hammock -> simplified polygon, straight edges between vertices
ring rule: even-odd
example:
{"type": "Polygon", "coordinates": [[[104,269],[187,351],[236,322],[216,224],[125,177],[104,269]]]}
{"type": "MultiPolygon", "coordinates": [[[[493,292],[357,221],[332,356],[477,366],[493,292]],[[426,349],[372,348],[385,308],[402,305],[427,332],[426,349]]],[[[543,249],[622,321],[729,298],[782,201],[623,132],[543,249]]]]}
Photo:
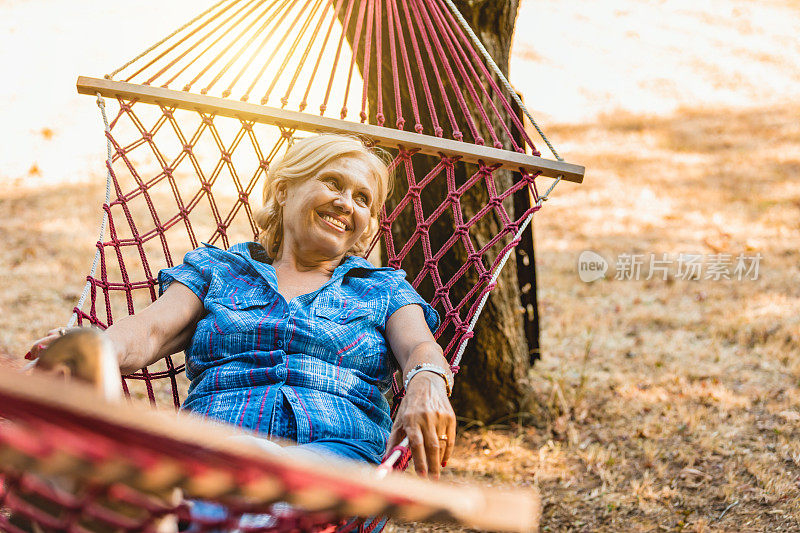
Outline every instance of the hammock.
{"type": "MultiPolygon", "coordinates": [[[[78,92],[95,96],[104,121],[107,146],[107,186],[95,256],[84,292],[74,308],[70,324],[105,327],[157,299],[157,271],[181,261],[184,253],[206,242],[227,248],[232,243],[255,239],[250,196],[271,163],[298,137],[317,132],[345,132],[358,135],[390,152],[398,190],[382,213],[380,230],[368,253],[380,253],[388,265],[409,272],[418,291],[438,310],[443,321],[435,335],[455,373],[481,311],[503,268],[536,212],[560,180],[581,182],[584,167],[564,162],[541,134],[556,160],[542,158],[525,130],[522,114],[542,133],[507,81],[450,0],[222,0],[103,79],[79,77],[78,92]],[[118,103],[109,121],[104,98],[118,103]],[[450,228],[450,233],[438,239],[430,229],[450,228]],[[541,178],[553,179],[541,194],[541,178]]],[[[179,393],[187,388],[181,356],[171,356],[122,380],[125,394],[148,399],[153,405],[181,405],[179,393]]],[[[82,523],[81,511],[91,507],[41,489],[37,496],[64,512],[58,527],[82,523]]],[[[39,476],[1,463],[8,480],[0,505],[10,506],[15,492],[41,483],[39,476]]],[[[27,429],[45,440],[64,433],[53,410],[40,409],[42,422],[27,429]]],[[[344,523],[343,530],[377,531],[382,520],[344,523]]],[[[410,453],[404,447],[389,457],[396,468],[405,468],[410,453]]],[[[100,501],[108,495],[109,482],[102,491],[82,496],[100,501]]],[[[163,507],[141,504],[153,517],[167,512],[163,507]]],[[[40,514],[25,505],[13,509],[34,519],[40,514]]],[[[401,387],[394,381],[395,410],[402,396],[401,387]]],[[[15,426],[3,426],[0,432],[5,443],[9,432],[15,426]]],[[[148,528],[146,520],[128,529],[148,528]]],[[[38,457],[37,449],[27,449],[28,457],[38,457]]],[[[108,448],[119,451],[119,441],[108,448]]]]}

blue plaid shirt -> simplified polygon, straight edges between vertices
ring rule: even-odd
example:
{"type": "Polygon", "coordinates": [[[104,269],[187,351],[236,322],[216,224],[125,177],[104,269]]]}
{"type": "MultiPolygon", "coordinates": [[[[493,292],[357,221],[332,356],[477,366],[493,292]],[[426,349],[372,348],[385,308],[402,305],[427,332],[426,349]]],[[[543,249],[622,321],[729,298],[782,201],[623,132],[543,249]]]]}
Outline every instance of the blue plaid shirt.
{"type": "Polygon", "coordinates": [[[225,251],[208,244],[186,254],[183,264],[159,272],[161,293],[175,280],[192,290],[206,307],[207,315],[199,322],[186,355],[186,373],[192,384],[182,408],[269,436],[289,438],[309,448],[375,463],[380,462],[391,426],[388,403],[384,396],[396,364],[384,336],[387,319],[401,306],[419,304],[432,331],[438,326],[438,315],[407,282],[403,270],[375,267],[363,258],[348,255],[321,288],[287,302],[278,292],[276,273],[262,247],[256,243],[240,243],[225,251]]]}

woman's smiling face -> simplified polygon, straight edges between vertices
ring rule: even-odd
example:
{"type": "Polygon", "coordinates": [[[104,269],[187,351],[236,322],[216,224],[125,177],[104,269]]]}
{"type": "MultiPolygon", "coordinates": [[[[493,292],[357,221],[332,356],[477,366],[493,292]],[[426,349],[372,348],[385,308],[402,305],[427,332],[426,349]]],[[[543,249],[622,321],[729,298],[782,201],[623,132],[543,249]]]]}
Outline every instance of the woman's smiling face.
{"type": "Polygon", "coordinates": [[[369,225],[372,214],[372,206],[376,193],[376,181],[365,161],[355,157],[340,157],[329,162],[312,177],[299,183],[289,185],[277,192],[283,205],[283,246],[290,246],[297,251],[317,259],[333,259],[342,257],[355,245],[369,225]]]}

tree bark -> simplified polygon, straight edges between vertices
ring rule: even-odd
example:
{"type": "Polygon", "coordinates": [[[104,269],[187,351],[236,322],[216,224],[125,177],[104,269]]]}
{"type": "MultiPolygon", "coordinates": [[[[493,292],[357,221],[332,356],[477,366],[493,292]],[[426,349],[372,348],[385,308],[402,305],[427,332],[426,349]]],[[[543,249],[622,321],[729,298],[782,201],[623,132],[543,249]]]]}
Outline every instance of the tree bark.
{"type": "MultiPolygon", "coordinates": [[[[481,315],[463,358],[452,399],[457,415],[469,419],[490,422],[525,409],[529,391],[527,376],[532,361],[524,328],[516,261],[508,261],[481,315]]],[[[455,0],[456,4],[504,74],[508,74],[508,61],[519,0],[455,0]]],[[[369,123],[378,124],[376,105],[379,90],[383,92],[385,102],[394,102],[395,89],[389,69],[391,65],[388,24],[385,17],[382,25],[383,85],[378,86],[374,65],[370,67],[368,83],[369,123]]],[[[492,211],[469,231],[476,248],[481,248],[503,228],[501,219],[492,211]]],[[[448,190],[443,175],[430,183],[421,193],[423,211],[427,217],[446,199],[448,190]]],[[[438,264],[439,273],[446,283],[466,260],[468,253],[463,246],[453,246],[438,264]]],[[[485,187],[473,186],[460,198],[464,220],[469,219],[490,199],[485,187]]],[[[453,214],[445,214],[432,224],[429,231],[434,252],[454,233],[453,214]]],[[[391,225],[394,242],[406,242],[419,224],[410,208],[391,225]]],[[[450,300],[457,304],[478,281],[477,273],[472,269],[450,290],[450,300]]],[[[415,176],[420,180],[439,162],[439,158],[415,155],[412,159],[415,176]]],[[[424,258],[420,247],[418,254],[415,248],[403,261],[403,267],[412,277],[423,268],[424,258]]],[[[387,203],[389,213],[407,192],[408,186],[400,166],[394,193],[387,203]]],[[[426,112],[421,83],[417,79],[414,85],[426,134],[433,134],[433,125],[426,112]]],[[[422,51],[423,65],[418,65],[410,53],[412,78],[423,68],[432,84],[432,71],[429,56],[433,51],[422,51]]],[[[499,170],[493,173],[498,192],[508,189],[514,181],[514,172],[499,170]]],[[[478,166],[460,163],[455,166],[456,183],[463,183],[478,170],[478,166]]],[[[394,127],[397,119],[394,105],[384,105],[386,126],[394,127]]],[[[402,66],[397,62],[402,78],[400,85],[401,101],[408,102],[410,97],[402,66]]],[[[354,43],[356,7],[346,27],[350,44],[354,43]]],[[[426,280],[419,288],[421,294],[430,301],[434,295],[432,284],[426,280]]],[[[484,264],[489,268],[500,250],[496,247],[485,256],[484,264]]],[[[437,91],[432,91],[435,108],[444,109],[443,100],[437,91]]],[[[503,205],[513,219],[515,198],[509,198],[503,205]]],[[[406,130],[413,130],[412,113],[405,111],[406,130]]],[[[362,43],[357,52],[358,67],[364,72],[362,43]]],[[[467,128],[463,128],[465,141],[474,142],[467,128]]],[[[410,42],[409,28],[403,28],[406,44],[410,42]]],[[[488,139],[488,132],[478,124],[479,133],[488,139]]],[[[451,134],[444,120],[445,138],[451,134]]],[[[403,9],[402,2],[398,2],[398,9],[403,9]]]]}

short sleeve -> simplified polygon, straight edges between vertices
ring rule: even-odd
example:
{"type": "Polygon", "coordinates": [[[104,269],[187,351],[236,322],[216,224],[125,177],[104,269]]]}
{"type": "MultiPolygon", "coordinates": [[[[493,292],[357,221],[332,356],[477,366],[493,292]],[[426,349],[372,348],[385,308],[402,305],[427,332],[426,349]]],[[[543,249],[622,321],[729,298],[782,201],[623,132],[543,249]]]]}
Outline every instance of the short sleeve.
{"type": "Polygon", "coordinates": [[[387,320],[400,308],[409,305],[418,305],[422,308],[426,322],[431,332],[435,332],[439,326],[440,322],[438,314],[429,303],[425,301],[405,278],[405,272],[402,270],[397,270],[395,274],[399,279],[392,293],[389,298],[389,303],[386,316],[387,320]]]}
{"type": "Polygon", "coordinates": [[[159,295],[163,294],[173,282],[177,281],[189,288],[200,300],[204,300],[210,286],[211,276],[215,262],[212,257],[212,252],[219,249],[211,247],[202,247],[186,253],[183,264],[161,270],[158,275],[159,285],[159,295]]]}

